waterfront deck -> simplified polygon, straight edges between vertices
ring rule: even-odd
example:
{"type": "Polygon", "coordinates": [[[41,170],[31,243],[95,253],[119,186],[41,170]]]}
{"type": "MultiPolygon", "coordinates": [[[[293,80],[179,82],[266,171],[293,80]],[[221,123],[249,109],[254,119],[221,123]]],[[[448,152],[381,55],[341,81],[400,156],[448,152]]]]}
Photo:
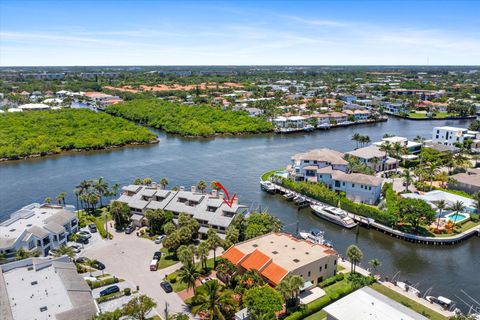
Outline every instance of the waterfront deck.
{"type": "MultiPolygon", "coordinates": [[[[477,226],[458,234],[450,236],[440,237],[428,237],[415,235],[396,230],[374,221],[371,219],[348,212],[347,211],[348,216],[355,220],[359,225],[368,228],[372,228],[378,231],[396,238],[413,243],[431,245],[453,245],[461,242],[475,235],[480,236],[480,226],[477,226]]],[[[276,193],[293,193],[304,198],[306,203],[309,205],[328,205],[317,200],[301,194],[290,189],[284,187],[272,181],[276,193]]]]}

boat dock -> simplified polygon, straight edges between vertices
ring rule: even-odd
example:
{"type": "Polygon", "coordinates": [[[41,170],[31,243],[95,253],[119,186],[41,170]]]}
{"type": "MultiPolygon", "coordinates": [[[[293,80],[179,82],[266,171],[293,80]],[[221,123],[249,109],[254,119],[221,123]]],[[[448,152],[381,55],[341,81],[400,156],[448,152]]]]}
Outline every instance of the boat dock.
{"type": "MultiPolygon", "coordinates": [[[[373,229],[393,237],[413,243],[420,244],[440,246],[447,245],[453,245],[461,242],[473,236],[480,236],[480,226],[475,227],[455,235],[442,237],[428,237],[415,235],[403,232],[389,227],[374,221],[373,219],[347,212],[347,215],[357,222],[359,226],[362,226],[369,229],[373,229]]],[[[307,207],[310,205],[329,205],[284,187],[274,182],[271,182],[275,192],[283,194],[288,193],[292,193],[304,199],[305,203],[302,207],[307,207]]]]}

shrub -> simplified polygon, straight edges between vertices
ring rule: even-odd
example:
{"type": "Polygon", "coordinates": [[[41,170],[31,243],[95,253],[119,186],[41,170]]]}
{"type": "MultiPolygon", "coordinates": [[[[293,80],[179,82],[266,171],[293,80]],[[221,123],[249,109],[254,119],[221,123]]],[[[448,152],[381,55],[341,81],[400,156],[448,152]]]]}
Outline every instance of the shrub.
{"type": "Polygon", "coordinates": [[[131,292],[131,289],[129,288],[124,288],[123,293],[124,291],[124,295],[129,296],[130,296],[131,292]]]}
{"type": "Polygon", "coordinates": [[[335,283],[344,279],[344,274],[342,273],[340,273],[327,279],[319,284],[319,287],[324,288],[334,284],[335,283]]]}
{"type": "Polygon", "coordinates": [[[117,283],[120,281],[118,278],[114,277],[113,278],[109,278],[93,282],[89,280],[86,280],[87,284],[89,285],[91,289],[93,289],[108,285],[112,284],[117,283]]]}

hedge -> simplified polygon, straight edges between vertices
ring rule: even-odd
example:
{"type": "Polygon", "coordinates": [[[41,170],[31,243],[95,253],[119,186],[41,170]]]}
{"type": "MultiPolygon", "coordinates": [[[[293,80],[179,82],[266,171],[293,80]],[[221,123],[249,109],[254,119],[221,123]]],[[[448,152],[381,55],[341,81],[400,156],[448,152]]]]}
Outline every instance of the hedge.
{"type": "Polygon", "coordinates": [[[344,279],[345,275],[342,273],[340,273],[336,275],[327,279],[319,284],[320,289],[321,288],[324,288],[332,285],[335,283],[340,281],[344,279]]]}
{"type": "Polygon", "coordinates": [[[95,289],[104,286],[109,285],[120,282],[120,279],[113,277],[114,278],[109,278],[101,280],[95,281],[86,280],[87,284],[89,285],[91,289],[95,289]]]}

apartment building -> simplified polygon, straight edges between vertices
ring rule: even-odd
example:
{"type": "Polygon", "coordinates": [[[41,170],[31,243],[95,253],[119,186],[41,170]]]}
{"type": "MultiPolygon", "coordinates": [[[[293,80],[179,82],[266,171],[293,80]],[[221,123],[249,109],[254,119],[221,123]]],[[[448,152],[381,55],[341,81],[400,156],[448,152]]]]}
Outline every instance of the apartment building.
{"type": "Polygon", "coordinates": [[[188,192],[181,186],[179,191],[168,190],[162,189],[158,186],[129,185],[122,188],[123,194],[119,197],[117,201],[127,204],[130,208],[131,218],[136,224],[140,225],[145,223],[144,215],[148,209],[157,209],[171,211],[176,219],[180,213],[185,213],[194,218],[200,223],[199,234],[206,234],[210,227],[222,235],[225,234],[227,228],[237,214],[244,214],[248,211],[248,207],[238,203],[236,198],[230,208],[224,201],[224,194],[213,189],[211,193],[198,192],[194,185],[188,192]]]}
{"type": "Polygon", "coordinates": [[[78,231],[78,221],[74,212],[75,208],[72,206],[65,206],[34,203],[24,207],[12,214],[9,219],[0,224],[0,253],[5,254],[9,258],[14,257],[16,251],[21,248],[30,251],[38,250],[42,256],[48,255],[51,249],[55,249],[66,244],[69,235],[78,231]]]}
{"type": "Polygon", "coordinates": [[[45,319],[68,320],[72,319],[81,320],[90,320],[96,315],[98,311],[92,296],[91,290],[84,279],[78,274],[75,266],[67,256],[51,259],[30,258],[0,265],[0,320],[22,320],[45,319]]]}
{"type": "Polygon", "coordinates": [[[248,270],[257,270],[267,283],[273,286],[278,285],[288,274],[302,276],[305,281],[302,290],[308,289],[317,285],[326,279],[336,274],[336,268],[338,257],[336,251],[328,247],[317,244],[304,240],[300,240],[288,234],[282,233],[271,233],[239,243],[229,248],[222,256],[236,266],[239,272],[242,273],[248,270]]]}
{"type": "Polygon", "coordinates": [[[480,133],[476,131],[471,131],[465,128],[452,127],[448,126],[441,127],[437,127],[433,128],[432,135],[432,142],[441,144],[445,145],[454,146],[456,142],[461,144],[466,140],[471,140],[480,139],[480,133]]]}

